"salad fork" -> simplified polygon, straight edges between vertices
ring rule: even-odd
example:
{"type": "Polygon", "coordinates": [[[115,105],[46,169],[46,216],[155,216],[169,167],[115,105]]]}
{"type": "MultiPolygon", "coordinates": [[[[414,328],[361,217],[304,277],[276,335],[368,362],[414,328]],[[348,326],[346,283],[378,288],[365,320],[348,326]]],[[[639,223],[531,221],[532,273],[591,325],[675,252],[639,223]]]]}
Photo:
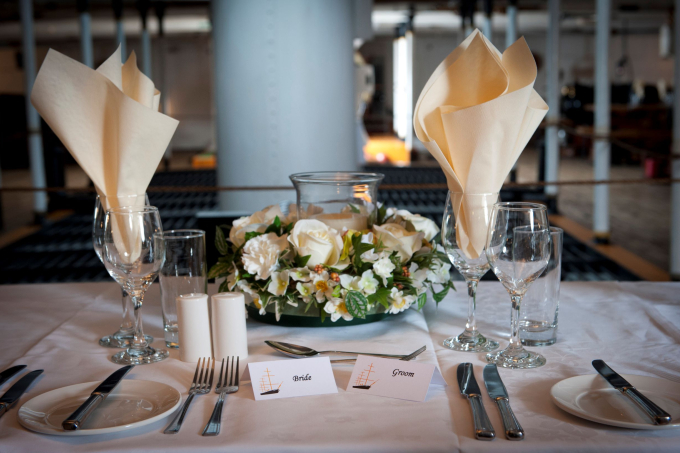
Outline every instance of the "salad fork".
{"type": "Polygon", "coordinates": [[[204,436],[215,436],[219,434],[221,426],[221,417],[225,396],[229,394],[237,392],[239,388],[239,357],[236,357],[236,363],[234,368],[234,356],[226,358],[226,369],[225,366],[225,359],[223,359],[218,380],[216,384],[215,392],[219,394],[219,398],[209,421],[202,434],[204,436]]]}
{"type": "Polygon", "coordinates": [[[170,435],[179,432],[189,406],[194,396],[198,394],[205,394],[209,393],[212,387],[215,365],[215,359],[212,360],[212,369],[210,369],[210,358],[203,358],[198,361],[193,380],[189,390],[189,395],[181,408],[170,425],[163,432],[170,435]]]}

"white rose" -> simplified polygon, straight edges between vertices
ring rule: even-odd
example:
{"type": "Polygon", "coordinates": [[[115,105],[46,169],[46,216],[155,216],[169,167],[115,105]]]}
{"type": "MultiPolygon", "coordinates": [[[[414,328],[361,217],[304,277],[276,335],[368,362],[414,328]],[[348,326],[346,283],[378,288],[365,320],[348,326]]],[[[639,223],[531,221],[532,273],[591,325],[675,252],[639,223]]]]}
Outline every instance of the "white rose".
{"type": "Polygon", "coordinates": [[[392,277],[392,273],[395,269],[395,265],[387,258],[381,258],[373,265],[373,269],[377,275],[383,278],[383,283],[386,287],[388,278],[392,277]]]}
{"type": "Polygon", "coordinates": [[[278,267],[278,262],[280,254],[288,248],[286,235],[279,237],[274,233],[269,233],[251,239],[244,245],[242,258],[245,270],[252,275],[256,275],[256,280],[266,280],[278,267]]]}
{"type": "Polygon", "coordinates": [[[234,221],[229,234],[229,240],[238,247],[242,245],[245,241],[245,233],[254,231],[263,233],[269,225],[273,223],[277,215],[281,222],[285,223],[286,218],[281,211],[279,205],[271,205],[255,213],[250,216],[242,217],[234,221]]]}
{"type": "Polygon", "coordinates": [[[386,247],[388,251],[397,251],[402,263],[408,262],[412,255],[422,247],[422,240],[425,234],[421,232],[409,232],[401,225],[394,223],[389,223],[381,226],[375,225],[373,227],[374,232],[378,239],[386,247]]]}
{"type": "Polygon", "coordinates": [[[329,227],[321,221],[310,219],[305,219],[297,221],[288,239],[294,246],[299,256],[303,257],[309,255],[311,255],[307,265],[310,269],[319,264],[330,266],[335,266],[338,262],[342,252],[343,246],[343,241],[341,237],[335,229],[329,227]]]}
{"type": "Polygon", "coordinates": [[[415,231],[424,233],[424,238],[429,242],[439,233],[440,229],[435,222],[427,218],[417,214],[413,214],[406,210],[399,210],[395,212],[404,220],[412,225],[415,231]]]}

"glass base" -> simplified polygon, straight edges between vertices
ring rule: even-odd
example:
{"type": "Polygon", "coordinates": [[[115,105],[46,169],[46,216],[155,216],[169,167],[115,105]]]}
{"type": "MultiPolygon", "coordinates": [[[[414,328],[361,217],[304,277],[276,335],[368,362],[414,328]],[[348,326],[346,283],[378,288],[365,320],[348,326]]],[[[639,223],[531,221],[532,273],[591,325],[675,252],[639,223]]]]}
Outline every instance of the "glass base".
{"type": "Polygon", "coordinates": [[[131,355],[128,350],[122,351],[112,356],[111,360],[115,363],[123,365],[136,365],[147,364],[161,361],[169,357],[169,352],[164,349],[156,349],[148,347],[140,351],[135,351],[131,355]]]}
{"type": "Polygon", "coordinates": [[[514,369],[523,369],[536,368],[542,366],[546,363],[546,359],[542,355],[522,349],[511,352],[507,348],[504,350],[499,352],[486,354],[486,361],[489,363],[494,363],[498,366],[514,369]]]}
{"type": "Polygon", "coordinates": [[[166,347],[175,349],[179,348],[179,340],[178,329],[176,325],[174,326],[166,326],[164,334],[166,347]]]}
{"type": "Polygon", "coordinates": [[[453,350],[467,352],[482,352],[491,351],[499,347],[499,343],[495,341],[486,338],[478,332],[471,334],[466,331],[455,337],[450,337],[443,342],[443,345],[448,348],[453,350]]]}
{"type": "Polygon", "coordinates": [[[557,332],[557,324],[543,321],[525,320],[520,320],[520,337],[522,345],[527,346],[548,346],[556,343],[557,332]]]}
{"type": "MultiPolygon", "coordinates": [[[[119,331],[112,335],[107,336],[103,337],[99,340],[99,345],[104,347],[117,348],[123,349],[124,348],[128,348],[130,345],[130,341],[135,337],[131,334],[122,333],[119,331]]],[[[153,341],[153,337],[145,334],[145,339],[149,344],[153,341]]]]}

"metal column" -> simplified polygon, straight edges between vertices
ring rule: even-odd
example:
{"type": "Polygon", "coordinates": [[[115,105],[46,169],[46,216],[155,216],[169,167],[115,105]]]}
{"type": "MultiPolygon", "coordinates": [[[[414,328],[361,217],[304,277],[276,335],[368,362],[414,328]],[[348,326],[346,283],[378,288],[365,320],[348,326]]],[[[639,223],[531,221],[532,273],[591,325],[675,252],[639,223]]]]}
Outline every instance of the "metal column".
{"type": "Polygon", "coordinates": [[[517,38],[517,0],[509,0],[506,10],[506,16],[507,20],[506,29],[506,42],[505,47],[507,48],[515,42],[517,38]]]}
{"type": "MultiPolygon", "coordinates": [[[[680,183],[672,183],[671,208],[671,239],[670,262],[670,270],[671,278],[675,280],[680,280],[680,183]]],[[[680,178],[680,95],[675,94],[673,100],[673,140],[672,157],[675,158],[671,161],[672,169],[672,177],[677,179],[680,178]]],[[[673,85],[674,93],[677,93],[680,86],[680,0],[675,0],[674,27],[674,83],[673,85]]]]}
{"type": "Polygon", "coordinates": [[[122,62],[125,62],[127,58],[126,43],[125,33],[124,29],[122,16],[123,12],[123,4],[122,0],[113,0],[112,2],[114,11],[114,15],[116,23],[116,41],[121,50],[121,54],[122,62]]]}
{"type": "MultiPolygon", "coordinates": [[[[20,9],[22,24],[23,59],[25,78],[25,96],[27,121],[28,139],[32,184],[34,188],[46,188],[46,183],[40,117],[30,101],[30,94],[34,83],[36,71],[35,52],[35,43],[33,29],[33,17],[32,0],[21,0],[20,9]]],[[[37,191],[34,194],[34,211],[37,217],[43,215],[47,212],[47,192],[37,191]]]]}
{"type": "MultiPolygon", "coordinates": [[[[549,12],[549,23],[547,33],[546,71],[547,91],[547,98],[549,109],[547,117],[545,152],[545,181],[550,182],[558,181],[559,165],[559,159],[558,124],[560,117],[559,59],[560,0],[549,0],[548,8],[549,12]]],[[[558,192],[558,186],[545,186],[545,193],[550,196],[555,196],[558,192]]]]}
{"type": "MultiPolygon", "coordinates": [[[[610,83],[608,75],[608,58],[610,27],[610,0],[597,0],[596,44],[595,73],[595,136],[608,136],[610,132],[610,83]]],[[[596,241],[604,243],[609,242],[610,232],[609,205],[609,185],[601,184],[594,187],[593,227],[596,241]]],[[[595,138],[594,143],[594,180],[608,180],[610,176],[610,144],[607,138],[595,138]]]]}
{"type": "Polygon", "coordinates": [[[91,68],[94,68],[93,49],[93,44],[91,30],[91,17],[88,11],[89,7],[89,3],[88,0],[78,0],[78,9],[80,13],[80,31],[81,53],[82,63],[91,68]]]}

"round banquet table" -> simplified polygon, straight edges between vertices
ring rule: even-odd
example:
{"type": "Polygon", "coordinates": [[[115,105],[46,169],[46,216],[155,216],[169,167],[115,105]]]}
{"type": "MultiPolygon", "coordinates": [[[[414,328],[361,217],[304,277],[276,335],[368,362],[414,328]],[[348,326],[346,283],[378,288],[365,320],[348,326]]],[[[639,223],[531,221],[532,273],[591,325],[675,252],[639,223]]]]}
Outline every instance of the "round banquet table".
{"type": "MultiPolygon", "coordinates": [[[[462,282],[438,307],[430,300],[423,312],[412,311],[372,324],[329,329],[271,326],[248,320],[249,361],[286,360],[263,343],[269,338],[325,349],[363,350],[406,354],[425,344],[428,348],[417,360],[437,364],[449,386],[431,386],[425,402],[412,402],[345,392],[353,364],[333,365],[338,392],[334,394],[255,402],[250,384],[243,383],[239,392],[226,398],[221,435],[203,438],[200,434],[213,409],[218,395],[196,397],[179,434],[167,435],[162,432],[169,419],[122,433],[88,437],[61,437],[36,434],[21,427],[16,418],[18,407],[33,397],[47,391],[82,382],[101,381],[118,367],[108,359],[115,350],[99,347],[97,339],[116,330],[121,311],[119,286],[108,283],[9,285],[0,288],[0,370],[19,363],[46,371],[12,409],[0,419],[0,452],[237,452],[252,451],[339,452],[488,451],[529,453],[551,451],[580,452],[631,451],[677,452],[680,445],[680,429],[657,431],[628,430],[590,422],[564,412],[551,401],[550,388],[567,377],[595,373],[590,361],[603,358],[619,373],[661,377],[680,382],[680,283],[628,282],[569,282],[562,285],[558,343],[539,349],[548,358],[545,367],[531,370],[500,370],[514,412],[527,433],[524,441],[514,442],[504,439],[499,411],[483,389],[484,404],[498,436],[493,442],[475,441],[469,404],[459,393],[455,375],[458,363],[472,361],[478,382],[482,386],[483,355],[450,351],[442,346],[443,339],[462,330],[466,319],[466,297],[462,282]]],[[[479,330],[506,345],[509,334],[510,298],[499,282],[481,282],[478,294],[479,330]]],[[[136,367],[126,378],[158,381],[177,388],[185,399],[196,365],[181,362],[175,349],[164,362],[136,367]]],[[[153,284],[146,296],[143,319],[146,333],[155,336],[154,346],[164,345],[158,284],[153,284]]],[[[7,382],[0,391],[0,395],[10,386],[7,382]]]]}

